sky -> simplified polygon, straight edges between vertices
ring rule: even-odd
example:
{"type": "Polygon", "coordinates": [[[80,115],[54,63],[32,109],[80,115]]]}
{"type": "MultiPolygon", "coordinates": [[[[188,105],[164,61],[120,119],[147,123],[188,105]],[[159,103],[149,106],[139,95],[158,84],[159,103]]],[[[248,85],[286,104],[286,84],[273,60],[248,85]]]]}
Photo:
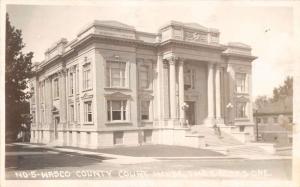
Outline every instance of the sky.
{"type": "Polygon", "coordinates": [[[7,10],[12,24],[17,28],[22,30],[23,36],[23,40],[26,45],[23,52],[34,51],[34,62],[42,61],[44,57],[44,52],[48,48],[56,41],[63,37],[72,40],[83,27],[94,20],[115,20],[130,25],[134,26],[136,30],[156,33],[160,27],[171,20],[186,22],[194,22],[207,27],[211,27],[219,29],[220,33],[220,43],[225,44],[229,42],[240,42],[248,44],[252,47],[252,55],[259,57],[252,62],[252,71],[253,93],[254,97],[261,95],[271,96],[273,89],[283,83],[286,76],[292,75],[293,69],[293,56],[292,52],[293,30],[293,9],[289,6],[272,6],[237,3],[234,1],[215,1],[209,2],[203,1],[199,2],[193,1],[175,1],[171,3],[170,1],[132,1],[129,3],[125,1],[108,2],[96,3],[91,6],[84,5],[78,6],[62,5],[58,6],[32,5],[8,5],[7,10]]]}

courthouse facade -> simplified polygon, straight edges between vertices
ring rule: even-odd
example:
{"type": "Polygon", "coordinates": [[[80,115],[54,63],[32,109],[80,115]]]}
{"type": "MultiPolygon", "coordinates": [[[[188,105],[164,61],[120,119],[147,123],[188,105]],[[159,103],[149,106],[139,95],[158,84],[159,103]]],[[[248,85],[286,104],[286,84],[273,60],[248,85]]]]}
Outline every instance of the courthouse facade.
{"type": "Polygon", "coordinates": [[[149,33],[137,31],[134,27],[115,21],[94,21],[79,32],[76,38],[69,42],[65,39],[61,39],[45,52],[45,59],[41,62],[34,65],[35,76],[30,79],[30,85],[33,95],[30,102],[30,108],[33,118],[31,126],[31,142],[94,148],[121,145],[157,144],[182,145],[197,147],[204,146],[205,136],[189,133],[191,126],[202,125],[212,129],[216,124],[223,131],[247,142],[253,140],[253,127],[251,80],[251,63],[257,57],[251,56],[251,49],[247,44],[237,43],[219,44],[220,33],[217,29],[207,28],[195,23],[184,23],[172,21],[159,29],[157,33],[149,33]]]}

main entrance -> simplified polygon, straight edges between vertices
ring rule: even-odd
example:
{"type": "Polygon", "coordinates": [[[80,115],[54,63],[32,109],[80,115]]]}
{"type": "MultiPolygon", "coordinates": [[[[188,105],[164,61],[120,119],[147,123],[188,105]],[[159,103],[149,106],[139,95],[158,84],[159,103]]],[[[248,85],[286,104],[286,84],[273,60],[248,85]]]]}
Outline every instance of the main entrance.
{"type": "Polygon", "coordinates": [[[191,125],[195,125],[196,121],[195,123],[195,102],[193,101],[186,101],[185,103],[189,106],[185,112],[185,116],[188,124],[191,125]]]}

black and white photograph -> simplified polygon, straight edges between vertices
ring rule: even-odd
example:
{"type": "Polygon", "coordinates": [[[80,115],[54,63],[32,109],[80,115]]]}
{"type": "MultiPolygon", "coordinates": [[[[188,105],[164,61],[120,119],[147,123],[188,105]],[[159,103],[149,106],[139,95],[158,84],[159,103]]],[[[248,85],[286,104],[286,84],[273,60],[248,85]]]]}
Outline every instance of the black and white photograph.
{"type": "Polygon", "coordinates": [[[115,185],[146,186],[142,181],[148,181],[148,186],[279,186],[300,186],[300,98],[300,77],[299,56],[297,52],[296,26],[299,21],[299,3],[292,1],[170,1],[166,0],[144,1],[127,0],[123,1],[104,1],[5,1],[1,3],[1,78],[1,102],[1,147],[1,178],[6,186],[31,186],[40,181],[40,186],[54,184],[59,186],[69,181],[75,186],[87,185],[89,181],[104,185],[107,181],[118,181],[115,185]],[[171,181],[165,184],[158,181],[171,181]]]}

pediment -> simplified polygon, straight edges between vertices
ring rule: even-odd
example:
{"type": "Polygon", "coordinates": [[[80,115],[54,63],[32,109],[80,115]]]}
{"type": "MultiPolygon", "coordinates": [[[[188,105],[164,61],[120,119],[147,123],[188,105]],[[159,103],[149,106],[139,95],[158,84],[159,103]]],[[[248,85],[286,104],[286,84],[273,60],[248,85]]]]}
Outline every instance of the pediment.
{"type": "Polygon", "coordinates": [[[86,93],[80,98],[85,99],[90,99],[94,96],[92,95],[90,95],[86,93]]]}
{"type": "Polygon", "coordinates": [[[105,97],[111,99],[127,99],[131,98],[131,96],[123,93],[121,92],[112,92],[114,93],[106,94],[105,93],[105,97]]]}
{"type": "Polygon", "coordinates": [[[54,113],[56,114],[59,113],[59,109],[55,106],[53,106],[51,110],[53,114],[54,113]]]}

